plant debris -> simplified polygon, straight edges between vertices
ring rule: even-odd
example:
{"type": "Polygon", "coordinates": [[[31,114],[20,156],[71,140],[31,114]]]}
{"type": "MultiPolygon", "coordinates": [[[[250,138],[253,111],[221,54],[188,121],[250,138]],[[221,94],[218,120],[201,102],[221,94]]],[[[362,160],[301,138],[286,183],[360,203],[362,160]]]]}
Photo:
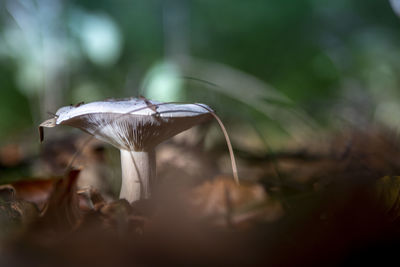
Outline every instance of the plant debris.
{"type": "MultiPolygon", "coordinates": [[[[257,179],[244,180],[239,186],[230,176],[216,176],[211,179],[195,179],[189,183],[182,183],[184,177],[174,180],[167,168],[177,168],[166,165],[159,169],[168,175],[160,184],[151,199],[134,201],[131,205],[125,200],[110,199],[94,187],[77,187],[83,171],[72,170],[63,176],[17,181],[0,187],[1,266],[75,266],[188,265],[206,266],[227,264],[236,265],[321,265],[328,261],[333,265],[352,262],[364,262],[381,256],[386,251],[394,251],[400,237],[399,212],[400,186],[399,177],[393,174],[400,173],[400,165],[397,160],[400,150],[390,135],[357,132],[357,135],[345,135],[332,140],[334,149],[320,149],[319,154],[310,150],[299,153],[283,153],[251,160],[252,167],[256,165],[264,172],[257,179]],[[271,170],[271,164],[275,164],[280,176],[271,170]]],[[[182,144],[174,148],[174,143],[168,143],[159,152],[167,151],[179,158],[182,144]]],[[[240,164],[244,165],[250,157],[240,152],[240,164]]],[[[212,159],[209,163],[211,169],[215,168],[212,159]]],[[[208,161],[204,159],[205,168],[208,161]]],[[[182,172],[189,176],[190,172],[182,172]]]]}

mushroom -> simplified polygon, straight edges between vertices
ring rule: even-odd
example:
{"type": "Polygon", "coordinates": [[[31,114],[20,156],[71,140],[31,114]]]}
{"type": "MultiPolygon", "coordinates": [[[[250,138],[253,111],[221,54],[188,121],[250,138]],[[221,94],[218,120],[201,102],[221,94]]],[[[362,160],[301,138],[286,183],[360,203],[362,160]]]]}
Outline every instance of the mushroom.
{"type": "Polygon", "coordinates": [[[108,100],[73,106],[62,107],[56,113],[54,117],[42,123],[39,127],[41,142],[43,138],[43,127],[54,127],[58,125],[67,125],[78,128],[120,149],[122,173],[122,184],[119,198],[125,199],[131,203],[137,200],[149,198],[156,174],[155,147],[162,142],[181,132],[186,130],[211,118],[212,109],[203,104],[184,104],[162,103],[141,98],[131,98],[120,100],[108,100]]]}

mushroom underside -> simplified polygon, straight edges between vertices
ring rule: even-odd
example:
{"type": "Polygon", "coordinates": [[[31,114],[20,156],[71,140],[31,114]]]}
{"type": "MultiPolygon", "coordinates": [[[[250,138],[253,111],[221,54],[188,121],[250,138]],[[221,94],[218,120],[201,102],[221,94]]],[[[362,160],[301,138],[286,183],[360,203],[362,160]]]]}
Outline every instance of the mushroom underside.
{"type": "Polygon", "coordinates": [[[202,114],[194,116],[184,117],[168,117],[127,114],[103,113],[94,113],[85,115],[77,116],[68,120],[61,122],[61,124],[67,125],[78,128],[92,135],[101,140],[111,144],[120,149],[139,151],[147,151],[154,148],[155,146],[181,132],[186,130],[211,118],[210,114],[202,114]]]}

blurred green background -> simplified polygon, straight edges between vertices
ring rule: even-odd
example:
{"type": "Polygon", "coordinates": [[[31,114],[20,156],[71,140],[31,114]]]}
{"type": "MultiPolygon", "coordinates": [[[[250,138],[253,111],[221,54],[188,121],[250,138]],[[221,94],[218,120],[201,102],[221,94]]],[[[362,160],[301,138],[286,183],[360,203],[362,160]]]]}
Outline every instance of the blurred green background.
{"type": "Polygon", "coordinates": [[[263,134],[275,128],[290,135],[302,134],[317,127],[329,127],[344,123],[363,125],[375,122],[397,128],[400,116],[400,42],[400,21],[393,11],[389,1],[365,0],[254,0],[250,1],[228,0],[213,1],[209,0],[148,0],[144,1],[124,0],[115,1],[95,0],[2,0],[0,18],[0,134],[3,143],[21,133],[32,133],[40,122],[49,117],[48,112],[55,112],[59,107],[83,101],[87,102],[112,97],[118,98],[142,95],[155,100],[170,101],[204,102],[213,107],[229,124],[252,124],[263,134]]]}

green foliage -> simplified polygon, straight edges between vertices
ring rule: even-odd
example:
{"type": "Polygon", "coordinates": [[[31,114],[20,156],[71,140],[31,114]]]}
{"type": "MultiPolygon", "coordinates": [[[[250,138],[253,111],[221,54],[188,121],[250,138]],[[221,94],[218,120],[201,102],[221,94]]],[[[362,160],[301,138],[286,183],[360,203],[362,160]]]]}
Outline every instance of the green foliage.
{"type": "Polygon", "coordinates": [[[13,70],[10,66],[10,61],[0,61],[0,83],[1,87],[0,92],[0,137],[2,138],[9,137],[10,134],[16,133],[23,128],[23,126],[31,122],[31,117],[29,108],[29,104],[27,100],[20,92],[16,90],[16,86],[12,78],[13,76],[13,70]]]}
{"type": "MultiPolygon", "coordinates": [[[[356,0],[323,1],[315,0],[256,0],[252,1],[228,0],[216,1],[206,0],[180,1],[96,1],[92,0],[54,1],[56,15],[45,9],[42,1],[33,1],[36,12],[26,12],[30,1],[24,4],[19,0],[5,2],[0,17],[0,50],[1,86],[0,129],[3,135],[11,134],[15,125],[29,125],[32,121],[44,116],[46,111],[55,111],[53,106],[61,106],[82,97],[81,101],[91,101],[99,98],[137,96],[146,76],[159,61],[177,63],[180,56],[191,57],[224,64],[266,82],[321,122],[329,120],[329,115],[340,101],[349,101],[348,105],[373,119],[393,125],[393,121],[387,118],[387,101],[396,102],[400,96],[397,92],[400,82],[396,75],[400,69],[399,35],[400,23],[388,1],[356,0]],[[121,36],[121,48],[115,62],[103,65],[96,63],[86,50],[85,20],[89,18],[104,18],[114,25],[119,33],[111,32],[111,36],[121,36]],[[21,95],[21,85],[36,86],[37,94],[33,96],[21,95]],[[353,103],[354,95],[365,97],[363,111],[353,103]],[[14,13],[18,11],[31,22],[27,28],[14,13]],[[43,74],[31,81],[28,70],[43,74]],[[22,108],[17,109],[14,103],[23,103],[22,108]],[[180,45],[186,49],[179,50],[180,45]]],[[[231,95],[219,96],[210,92],[210,103],[216,98],[220,100],[215,107],[228,116],[233,106],[229,104],[231,95]]],[[[183,93],[178,99],[191,100],[191,94],[185,94],[194,85],[188,84],[188,90],[178,90],[183,93]]],[[[336,116],[348,117],[343,108],[336,116]]],[[[197,77],[214,83],[209,77],[197,77]]],[[[400,109],[399,105],[393,103],[393,110],[400,109]]],[[[232,89],[232,97],[236,94],[232,89]]]]}

